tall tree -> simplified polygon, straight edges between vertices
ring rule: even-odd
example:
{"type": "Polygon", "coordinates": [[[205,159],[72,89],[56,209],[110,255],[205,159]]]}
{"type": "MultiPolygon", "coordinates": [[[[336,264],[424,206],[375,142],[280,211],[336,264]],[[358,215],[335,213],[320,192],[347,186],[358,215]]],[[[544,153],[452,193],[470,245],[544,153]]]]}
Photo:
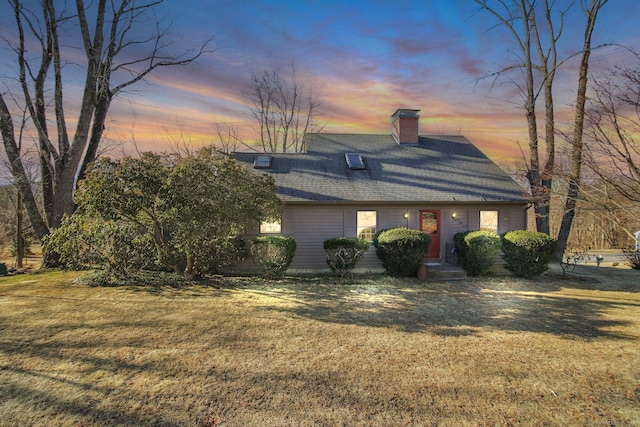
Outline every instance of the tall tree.
{"type": "Polygon", "coordinates": [[[257,128],[261,150],[265,152],[304,152],[305,148],[304,138],[306,133],[319,130],[317,119],[318,109],[320,105],[319,100],[314,95],[312,89],[305,87],[297,78],[295,69],[293,66],[289,78],[283,76],[279,70],[266,70],[261,73],[252,75],[250,91],[246,96],[249,103],[249,110],[257,128]]]}
{"type": "Polygon", "coordinates": [[[583,143],[585,116],[589,71],[589,64],[592,48],[592,37],[599,11],[609,0],[589,0],[588,6],[584,4],[585,0],[583,0],[583,9],[586,17],[583,45],[579,69],[575,107],[575,117],[572,137],[569,141],[571,145],[571,164],[568,179],[569,185],[562,220],[558,234],[558,256],[562,257],[566,248],[575,215],[575,209],[579,196],[583,158],[583,143]]]}
{"type": "MultiPolygon", "coordinates": [[[[22,268],[24,258],[27,252],[25,245],[24,231],[25,227],[24,220],[24,208],[21,194],[16,186],[15,199],[14,201],[12,196],[11,204],[14,206],[15,220],[15,229],[14,238],[16,261],[17,268],[22,268]]],[[[19,155],[20,155],[24,165],[28,156],[23,151],[23,144],[25,137],[24,135],[28,120],[26,107],[23,107],[20,116],[16,138],[16,145],[15,149],[19,155]]]]}
{"type": "Polygon", "coordinates": [[[475,0],[481,9],[493,16],[510,34],[518,47],[521,55],[520,62],[491,74],[495,77],[506,74],[515,69],[522,69],[525,82],[515,81],[522,94],[524,110],[528,128],[529,150],[526,176],[529,182],[534,203],[537,231],[550,234],[550,215],[552,180],[555,167],[555,123],[553,86],[558,63],[557,44],[563,31],[565,18],[569,8],[554,11],[547,0],[540,4],[532,0],[493,1],[489,0],[475,0]],[[545,114],[545,129],[544,133],[545,155],[541,155],[539,145],[540,141],[537,108],[537,103],[542,93],[544,98],[545,114]],[[541,14],[545,18],[538,18],[541,14]]]}
{"type": "MultiPolygon", "coordinates": [[[[640,203],[640,142],[638,136],[640,129],[640,61],[636,67],[618,66],[609,70],[600,78],[594,78],[586,116],[585,133],[587,142],[585,152],[585,159],[587,167],[629,201],[640,203]]],[[[636,53],[636,60],[640,58],[636,53]]]]}
{"type": "Polygon", "coordinates": [[[88,165],[96,159],[110,106],[115,97],[125,89],[142,80],[151,72],[161,67],[189,64],[206,52],[209,41],[205,42],[196,49],[171,54],[171,43],[167,42],[168,31],[151,13],[163,0],[136,1],[132,0],[86,2],[75,0],[75,11],[55,10],[59,3],[52,0],[42,0],[38,10],[29,10],[21,0],[8,0],[15,22],[15,38],[5,38],[16,58],[18,88],[7,86],[7,92],[0,93],[0,131],[13,178],[21,194],[30,221],[38,237],[42,240],[51,229],[59,226],[64,215],[74,211],[73,195],[78,177],[83,175],[88,165]],[[39,184],[42,188],[43,207],[41,211],[18,148],[16,132],[14,128],[14,113],[6,101],[7,96],[23,101],[36,133],[40,167],[39,184]],[[66,84],[65,73],[77,71],[77,67],[67,67],[66,61],[79,50],[84,54],[80,65],[84,74],[84,87],[76,110],[69,114],[66,84]],[[154,23],[146,35],[141,32],[145,20],[154,23]]]}
{"type": "MultiPolygon", "coordinates": [[[[560,39],[564,32],[565,21],[577,3],[573,1],[564,2],[525,0],[474,0],[480,9],[492,15],[502,27],[506,28],[516,43],[521,54],[520,62],[496,72],[494,76],[506,74],[515,69],[523,69],[524,81],[515,80],[516,84],[521,88],[529,136],[529,153],[527,175],[533,198],[538,231],[550,233],[550,220],[551,192],[555,170],[556,154],[555,136],[557,132],[555,121],[555,114],[553,88],[556,71],[564,62],[578,55],[581,59],[578,76],[574,128],[572,138],[572,170],[570,182],[580,182],[579,170],[582,152],[582,130],[584,122],[584,107],[590,56],[592,48],[591,41],[598,13],[608,0],[583,0],[579,2],[586,17],[582,48],[577,53],[573,53],[562,59],[558,58],[557,47],[560,39]],[[545,143],[545,162],[540,153],[537,108],[537,104],[541,93],[544,97],[545,143]]],[[[570,185],[569,196],[565,204],[565,212],[558,236],[560,254],[564,251],[573,216],[577,194],[573,191],[574,185],[570,185]]]]}
{"type": "Polygon", "coordinates": [[[591,204],[595,204],[602,210],[626,212],[622,215],[610,215],[619,221],[619,227],[632,236],[640,221],[637,217],[640,205],[640,143],[638,136],[640,129],[640,57],[635,53],[636,66],[621,65],[608,70],[599,77],[593,78],[585,121],[585,138],[584,161],[587,168],[599,178],[599,186],[582,186],[581,190],[591,204]]]}

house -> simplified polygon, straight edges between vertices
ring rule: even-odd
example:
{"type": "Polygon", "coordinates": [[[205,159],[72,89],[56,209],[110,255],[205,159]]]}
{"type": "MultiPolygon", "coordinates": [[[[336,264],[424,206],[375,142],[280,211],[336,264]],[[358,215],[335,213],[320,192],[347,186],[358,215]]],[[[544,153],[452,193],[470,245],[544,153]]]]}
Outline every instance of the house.
{"type": "MultiPolygon", "coordinates": [[[[278,195],[284,203],[281,222],[272,224],[255,224],[247,229],[246,238],[267,234],[281,234],[293,237],[297,243],[297,252],[290,268],[291,272],[316,272],[328,270],[323,247],[324,240],[334,237],[359,237],[371,240],[376,231],[384,228],[403,227],[418,229],[430,234],[432,243],[428,256],[430,262],[445,262],[451,252],[454,233],[469,230],[488,229],[497,233],[526,228],[528,200],[522,187],[511,178],[463,136],[419,136],[419,110],[399,109],[392,116],[390,134],[375,135],[314,133],[306,135],[306,153],[235,153],[234,157],[257,173],[268,173],[276,180],[278,195]]],[[[357,266],[358,270],[381,271],[381,265],[372,247],[357,266]]],[[[236,268],[249,267],[253,262],[245,261],[236,268]]]]}

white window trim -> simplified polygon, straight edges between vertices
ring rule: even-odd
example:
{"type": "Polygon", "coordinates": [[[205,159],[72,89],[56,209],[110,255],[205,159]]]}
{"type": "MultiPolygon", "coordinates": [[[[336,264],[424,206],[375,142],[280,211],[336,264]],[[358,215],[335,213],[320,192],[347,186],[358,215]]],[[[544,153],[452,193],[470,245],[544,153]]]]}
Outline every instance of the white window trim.
{"type": "Polygon", "coordinates": [[[487,210],[480,210],[479,213],[479,224],[481,231],[483,228],[483,224],[482,220],[483,212],[486,212],[495,213],[495,229],[487,230],[485,231],[491,231],[497,234],[498,234],[499,226],[499,211],[497,210],[491,210],[485,209],[487,210]]]}
{"type": "Polygon", "coordinates": [[[276,220],[278,221],[262,221],[259,226],[259,230],[260,234],[281,234],[282,230],[282,225],[281,220],[276,220]],[[277,225],[278,227],[275,226],[277,225]]]}
{"type": "Polygon", "coordinates": [[[373,237],[378,229],[378,212],[375,210],[357,210],[356,213],[356,237],[361,238],[360,235],[362,232],[368,228],[373,227],[373,232],[370,239],[364,239],[372,242],[373,237]],[[375,225],[365,225],[361,227],[359,223],[358,217],[361,212],[364,213],[374,213],[375,225]]]}

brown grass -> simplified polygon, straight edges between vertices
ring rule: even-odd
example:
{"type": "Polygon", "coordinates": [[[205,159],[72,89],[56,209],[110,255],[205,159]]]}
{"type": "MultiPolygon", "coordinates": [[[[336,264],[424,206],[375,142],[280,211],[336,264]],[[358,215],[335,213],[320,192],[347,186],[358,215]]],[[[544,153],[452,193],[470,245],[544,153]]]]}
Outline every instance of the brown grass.
{"type": "Polygon", "coordinates": [[[563,281],[554,273],[532,282],[505,277],[446,283],[370,276],[340,281],[328,278],[293,278],[269,282],[249,278],[228,279],[180,289],[167,287],[91,288],[72,282],[78,274],[56,272],[0,278],[0,420],[2,425],[70,425],[246,426],[425,425],[451,426],[538,425],[640,426],[640,271],[583,267],[578,275],[563,281]]]}

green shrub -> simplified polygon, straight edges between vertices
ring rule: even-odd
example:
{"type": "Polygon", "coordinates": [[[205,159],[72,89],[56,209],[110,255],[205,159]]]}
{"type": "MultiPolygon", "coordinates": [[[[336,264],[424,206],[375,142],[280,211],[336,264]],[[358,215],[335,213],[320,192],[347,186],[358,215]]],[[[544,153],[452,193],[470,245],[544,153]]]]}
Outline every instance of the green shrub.
{"type": "Polygon", "coordinates": [[[372,243],[373,245],[376,249],[377,251],[378,245],[378,241],[380,234],[387,231],[391,229],[392,228],[382,228],[375,233],[372,239],[372,243]]]}
{"type": "Polygon", "coordinates": [[[263,236],[252,239],[250,250],[255,263],[260,267],[265,277],[270,278],[277,278],[282,277],[292,261],[296,250],[296,243],[293,238],[286,236],[263,236]]]}
{"type": "Polygon", "coordinates": [[[388,273],[395,276],[410,276],[415,275],[418,268],[428,253],[431,242],[430,236],[425,233],[416,230],[404,228],[395,228],[381,231],[374,239],[374,244],[376,247],[376,253],[382,262],[383,266],[388,273]]]}
{"type": "Polygon", "coordinates": [[[209,258],[208,272],[214,273],[218,273],[225,268],[231,265],[247,258],[248,253],[244,239],[239,235],[228,238],[217,243],[212,249],[209,258]]]}
{"type": "Polygon", "coordinates": [[[469,233],[463,238],[466,246],[466,251],[464,258],[463,267],[469,276],[478,276],[487,272],[494,262],[501,248],[501,237],[489,231],[474,231],[469,233]]]}
{"type": "Polygon", "coordinates": [[[333,272],[341,276],[349,274],[356,264],[364,255],[371,245],[364,239],[354,238],[340,237],[328,239],[324,241],[324,248],[327,255],[326,262],[333,272]]]}
{"type": "Polygon", "coordinates": [[[457,233],[453,236],[453,240],[455,248],[458,264],[463,265],[468,247],[465,241],[465,237],[473,231],[466,231],[457,233]]]}
{"type": "Polygon", "coordinates": [[[506,263],[504,267],[517,277],[529,278],[538,276],[548,269],[548,264],[555,254],[557,247],[557,241],[546,234],[532,231],[522,230],[517,230],[506,233],[503,237],[503,257],[506,263]]]}
{"type": "Polygon", "coordinates": [[[58,254],[61,265],[69,269],[102,268],[110,271],[116,274],[125,273],[132,270],[152,267],[155,258],[153,245],[149,238],[141,234],[134,225],[116,221],[108,221],[75,214],[70,216],[65,216],[60,227],[52,230],[45,240],[45,250],[50,250],[58,254]]]}
{"type": "Polygon", "coordinates": [[[78,282],[91,287],[124,287],[173,288],[178,288],[193,285],[197,283],[173,272],[163,271],[133,270],[124,275],[120,274],[115,274],[110,270],[94,270],[79,277],[78,282]]]}

